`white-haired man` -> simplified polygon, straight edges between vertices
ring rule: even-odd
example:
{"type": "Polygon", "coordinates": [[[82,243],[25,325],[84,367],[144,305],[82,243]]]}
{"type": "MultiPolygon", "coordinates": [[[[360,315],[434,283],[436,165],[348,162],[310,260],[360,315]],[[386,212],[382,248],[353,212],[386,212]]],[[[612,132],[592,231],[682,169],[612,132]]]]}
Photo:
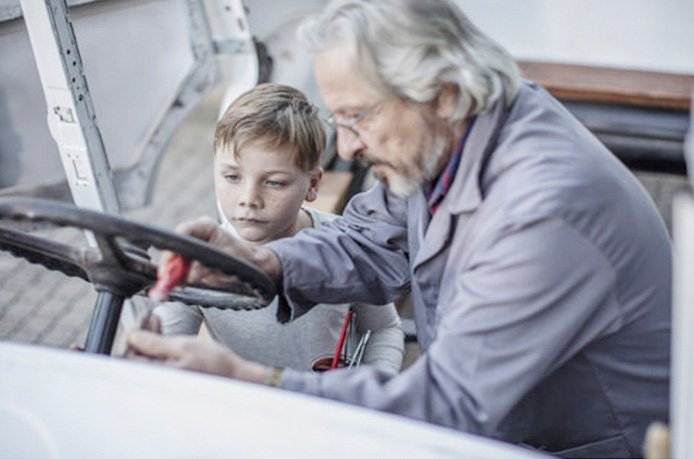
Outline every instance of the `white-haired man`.
{"type": "MultiPolygon", "coordinates": [[[[315,54],[315,75],[337,136],[338,153],[345,159],[357,159],[371,166],[379,184],[352,199],[341,220],[290,239],[254,249],[221,237],[216,226],[194,221],[180,229],[249,259],[276,278],[281,288],[281,320],[295,319],[316,303],[356,300],[384,304],[407,292],[412,293],[421,359],[393,378],[370,369],[312,374],[271,369],[244,360],[222,347],[196,342],[181,347],[166,338],[138,331],[128,338],[138,351],[190,368],[257,382],[271,381],[284,388],[387,411],[568,456],[624,457],[640,455],[644,432],[651,421],[668,419],[671,273],[671,246],[665,225],[650,198],[630,172],[549,94],[533,83],[522,80],[511,57],[470,23],[453,3],[445,0],[336,0],[302,26],[301,38],[315,54]]],[[[205,276],[198,269],[189,280],[205,276]]]]}

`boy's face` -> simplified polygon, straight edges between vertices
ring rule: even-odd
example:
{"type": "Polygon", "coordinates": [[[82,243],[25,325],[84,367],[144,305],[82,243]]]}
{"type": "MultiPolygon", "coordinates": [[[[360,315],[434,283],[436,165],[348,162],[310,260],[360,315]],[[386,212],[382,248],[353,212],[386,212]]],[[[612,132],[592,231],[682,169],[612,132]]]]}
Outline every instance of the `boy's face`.
{"type": "Polygon", "coordinates": [[[214,162],[215,184],[216,194],[224,214],[244,240],[253,244],[261,244],[284,237],[292,236],[301,229],[297,221],[302,201],[315,199],[320,173],[319,169],[307,172],[300,169],[294,164],[289,151],[278,149],[270,150],[260,142],[255,141],[247,144],[240,150],[237,161],[232,150],[228,148],[217,151],[214,162]]]}

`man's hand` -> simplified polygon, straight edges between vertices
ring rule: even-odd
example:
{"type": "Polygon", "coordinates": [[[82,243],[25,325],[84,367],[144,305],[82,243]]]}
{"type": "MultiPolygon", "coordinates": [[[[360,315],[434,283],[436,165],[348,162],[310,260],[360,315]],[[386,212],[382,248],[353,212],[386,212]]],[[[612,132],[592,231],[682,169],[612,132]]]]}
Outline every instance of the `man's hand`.
{"type": "Polygon", "coordinates": [[[159,334],[143,330],[133,329],[125,337],[127,344],[133,351],[128,358],[135,359],[142,359],[178,368],[228,377],[245,381],[260,383],[264,383],[271,373],[271,368],[252,362],[243,359],[224,346],[217,342],[201,338],[185,336],[163,336],[159,334]]]}
{"type": "MultiPolygon", "coordinates": [[[[176,233],[188,235],[202,240],[222,250],[256,265],[277,282],[280,278],[282,273],[280,261],[275,254],[270,250],[261,246],[252,246],[230,235],[220,227],[219,223],[208,217],[204,217],[178,225],[175,229],[176,233]]],[[[185,282],[189,284],[201,281],[209,285],[222,288],[236,283],[236,278],[206,267],[194,261],[189,271],[185,282]]],[[[159,264],[159,271],[163,270],[169,259],[175,256],[173,252],[163,251],[159,264]]]]}

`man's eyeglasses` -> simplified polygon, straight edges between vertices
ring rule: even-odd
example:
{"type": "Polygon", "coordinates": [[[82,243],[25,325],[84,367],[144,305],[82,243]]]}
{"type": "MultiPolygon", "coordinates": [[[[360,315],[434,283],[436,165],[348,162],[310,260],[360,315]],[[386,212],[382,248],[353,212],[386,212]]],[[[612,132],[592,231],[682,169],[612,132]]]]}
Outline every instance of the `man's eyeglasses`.
{"type": "Polygon", "coordinates": [[[382,101],[380,101],[363,110],[352,117],[347,119],[340,119],[339,115],[331,113],[325,118],[325,122],[334,129],[338,127],[343,127],[349,130],[355,135],[359,136],[359,133],[356,129],[356,124],[358,123],[368,116],[382,101]]]}

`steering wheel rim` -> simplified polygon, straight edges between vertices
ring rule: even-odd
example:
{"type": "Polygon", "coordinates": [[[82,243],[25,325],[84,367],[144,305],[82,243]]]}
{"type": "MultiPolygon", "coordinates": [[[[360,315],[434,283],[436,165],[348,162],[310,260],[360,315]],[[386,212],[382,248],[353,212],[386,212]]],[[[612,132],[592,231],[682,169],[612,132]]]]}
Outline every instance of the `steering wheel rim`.
{"type": "Polygon", "coordinates": [[[171,250],[188,259],[197,261],[209,267],[237,277],[240,283],[234,286],[233,291],[200,284],[172,291],[171,300],[196,305],[235,309],[256,309],[266,306],[275,295],[276,289],[275,283],[268,275],[251,263],[226,253],[198,239],[142,223],[57,201],[25,198],[11,199],[0,199],[0,220],[19,222],[47,223],[59,227],[72,227],[90,231],[96,240],[97,247],[76,247],[5,227],[0,226],[0,249],[52,270],[57,270],[69,276],[80,277],[92,283],[98,291],[105,291],[129,297],[142,292],[156,281],[156,267],[150,260],[144,248],[154,247],[161,250],[171,250]],[[204,292],[211,292],[210,301],[206,301],[204,292]]]}

